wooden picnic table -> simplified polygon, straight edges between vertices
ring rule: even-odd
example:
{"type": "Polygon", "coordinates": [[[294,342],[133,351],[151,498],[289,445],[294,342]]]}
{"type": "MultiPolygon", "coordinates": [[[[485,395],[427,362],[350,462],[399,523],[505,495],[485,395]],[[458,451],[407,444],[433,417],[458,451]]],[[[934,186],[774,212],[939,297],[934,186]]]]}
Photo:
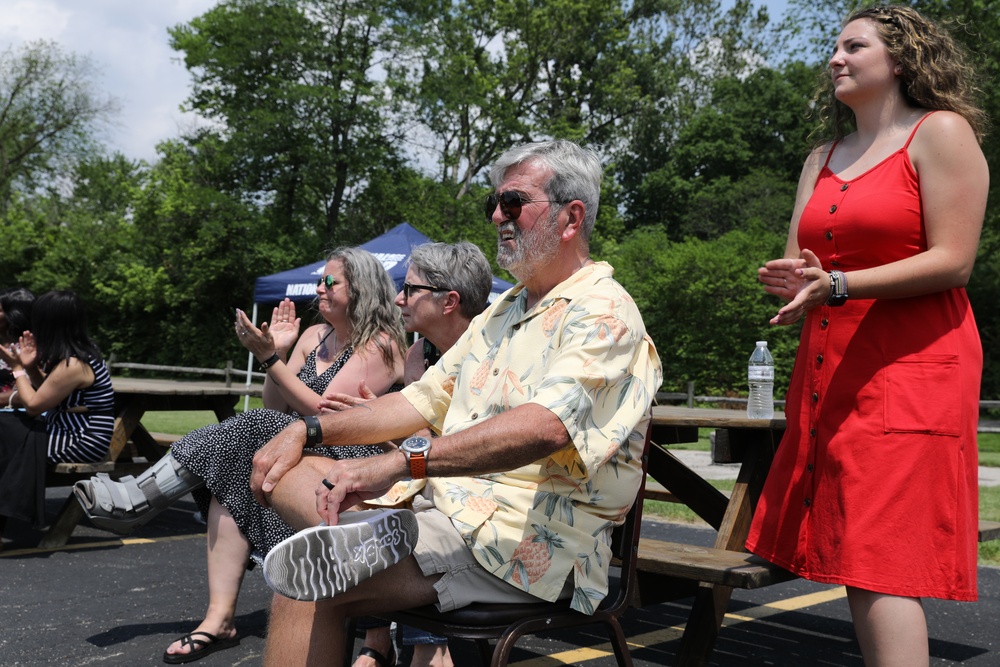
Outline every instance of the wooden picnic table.
{"type": "Polygon", "coordinates": [[[650,477],[664,487],[675,500],[687,506],[718,531],[713,550],[685,549],[682,545],[672,545],[669,554],[652,543],[640,544],[639,576],[641,605],[695,595],[678,654],[678,665],[703,665],[708,664],[734,586],[714,582],[728,582],[738,575],[747,577],[740,586],[755,587],[793,578],[791,574],[745,553],[744,545],[757,501],[785,427],[784,415],[778,412],[772,420],[748,419],[744,410],[708,409],[655,405],[652,410],[652,442],[648,471],[650,477]],[[699,429],[715,429],[715,438],[712,454],[715,463],[739,463],[740,467],[733,491],[728,497],[672,454],[668,445],[697,442],[699,429]],[[744,568],[742,563],[748,558],[751,564],[744,568]],[[743,570],[755,570],[748,575],[743,570]]]}
{"type": "MultiPolygon", "coordinates": [[[[49,472],[48,486],[68,485],[79,479],[85,479],[99,472],[105,472],[114,477],[140,472],[164,455],[164,450],[141,422],[143,416],[150,411],[188,411],[199,410],[212,411],[219,421],[235,415],[235,406],[240,397],[246,395],[261,396],[262,386],[227,385],[220,382],[197,382],[128,378],[111,378],[115,394],[115,424],[108,456],[105,461],[93,464],[61,463],[49,472]]],[[[43,549],[65,545],[73,531],[86,514],[71,493],[39,544],[43,549]]]]}

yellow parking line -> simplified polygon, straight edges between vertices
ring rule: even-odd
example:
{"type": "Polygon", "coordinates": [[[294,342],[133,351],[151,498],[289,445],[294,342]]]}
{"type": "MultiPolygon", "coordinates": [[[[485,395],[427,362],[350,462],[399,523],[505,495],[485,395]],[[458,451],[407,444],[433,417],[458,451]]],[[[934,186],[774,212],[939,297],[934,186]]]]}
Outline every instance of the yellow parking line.
{"type": "Polygon", "coordinates": [[[129,538],[113,539],[97,542],[81,543],[48,548],[32,548],[13,550],[7,550],[0,552],[0,558],[39,554],[66,551],[70,551],[156,543],[178,541],[196,538],[205,538],[205,532],[176,536],[169,536],[158,538],[129,538]]]}
{"type": "MultiPolygon", "coordinates": [[[[842,586],[818,592],[772,602],[741,610],[739,613],[727,613],[722,624],[728,627],[759,620],[781,613],[798,610],[845,598],[847,590],[842,586]]],[[[580,665],[585,662],[613,656],[613,647],[609,642],[601,645],[564,651],[546,656],[537,657],[511,664],[513,667],[553,667],[557,665],[580,665]]],[[[629,648],[636,649],[647,648],[679,639],[683,635],[684,625],[677,625],[628,638],[629,648]]]]}

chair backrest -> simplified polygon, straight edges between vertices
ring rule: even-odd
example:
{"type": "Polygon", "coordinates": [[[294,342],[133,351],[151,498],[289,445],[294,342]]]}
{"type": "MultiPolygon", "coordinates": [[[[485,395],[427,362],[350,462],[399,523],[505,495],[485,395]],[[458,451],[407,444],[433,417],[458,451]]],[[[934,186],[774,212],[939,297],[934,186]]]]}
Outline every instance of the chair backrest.
{"type": "Polygon", "coordinates": [[[613,556],[620,561],[620,582],[617,595],[610,595],[601,606],[604,609],[616,611],[628,605],[631,601],[636,580],[636,568],[643,510],[643,502],[651,436],[651,423],[647,428],[641,461],[642,475],[635,501],[626,515],[624,522],[613,530],[611,548],[613,556]]]}

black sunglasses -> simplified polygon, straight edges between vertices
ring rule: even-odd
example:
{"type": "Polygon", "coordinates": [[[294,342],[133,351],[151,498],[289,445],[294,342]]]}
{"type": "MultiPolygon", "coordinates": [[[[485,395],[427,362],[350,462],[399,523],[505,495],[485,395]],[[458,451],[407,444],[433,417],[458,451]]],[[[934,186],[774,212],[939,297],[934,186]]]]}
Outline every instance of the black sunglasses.
{"type": "Polygon", "coordinates": [[[411,292],[415,290],[425,290],[433,292],[447,292],[451,289],[431,285],[411,284],[407,282],[404,282],[402,291],[404,295],[404,299],[408,300],[411,296],[411,292]]]}
{"type": "Polygon", "coordinates": [[[563,205],[573,200],[564,201],[554,200],[532,200],[525,197],[520,192],[514,191],[506,191],[501,193],[496,193],[488,195],[485,202],[485,215],[488,221],[492,221],[493,215],[498,205],[506,219],[513,221],[518,219],[522,211],[523,205],[531,203],[542,202],[555,203],[563,205]]]}
{"type": "Polygon", "coordinates": [[[335,285],[340,283],[340,281],[337,281],[331,274],[327,274],[317,280],[317,286],[324,285],[327,290],[329,290],[335,285]]]}

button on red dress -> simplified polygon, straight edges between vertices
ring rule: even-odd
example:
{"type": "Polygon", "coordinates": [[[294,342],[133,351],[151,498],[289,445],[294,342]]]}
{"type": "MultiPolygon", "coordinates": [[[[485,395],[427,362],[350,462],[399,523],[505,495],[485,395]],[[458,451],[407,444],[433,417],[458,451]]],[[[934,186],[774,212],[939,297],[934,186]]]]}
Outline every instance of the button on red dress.
{"type": "MultiPolygon", "coordinates": [[[[819,307],[808,312],[803,328],[786,403],[787,428],[757,507],[747,543],[748,550],[812,581],[841,584],[893,595],[968,600],[977,599],[978,459],[976,440],[982,360],[981,342],[965,289],[957,288],[913,298],[863,300],[850,298],[843,307],[819,307]]],[[[927,250],[918,179],[906,151],[919,122],[904,147],[865,173],[845,182],[824,166],[799,224],[798,246],[816,253],[824,269],[848,272],[883,265],[927,250]]]]}

